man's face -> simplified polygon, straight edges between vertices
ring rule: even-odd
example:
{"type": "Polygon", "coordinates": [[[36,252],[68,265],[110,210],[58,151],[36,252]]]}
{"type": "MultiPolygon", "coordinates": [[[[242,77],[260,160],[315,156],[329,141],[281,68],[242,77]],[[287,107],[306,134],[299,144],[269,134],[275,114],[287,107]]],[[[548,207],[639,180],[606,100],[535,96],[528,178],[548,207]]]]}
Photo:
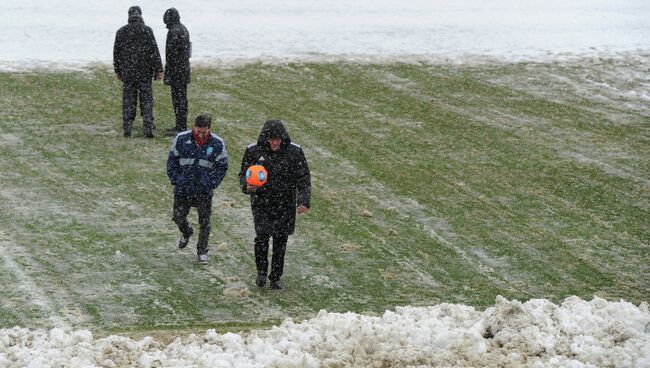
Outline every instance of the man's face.
{"type": "Polygon", "coordinates": [[[208,127],[200,127],[194,126],[194,130],[200,137],[204,139],[205,138],[208,136],[210,132],[210,128],[208,127]]]}
{"type": "Polygon", "coordinates": [[[272,151],[276,151],[279,149],[282,142],[282,139],[280,138],[269,138],[267,141],[268,144],[271,150],[272,151]]]}

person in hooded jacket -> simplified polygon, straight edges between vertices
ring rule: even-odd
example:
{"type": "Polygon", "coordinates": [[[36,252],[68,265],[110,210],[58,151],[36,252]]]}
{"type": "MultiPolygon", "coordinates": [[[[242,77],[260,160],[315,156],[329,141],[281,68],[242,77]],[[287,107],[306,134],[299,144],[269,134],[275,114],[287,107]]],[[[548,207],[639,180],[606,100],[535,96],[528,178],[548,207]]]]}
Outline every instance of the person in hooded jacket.
{"type": "Polygon", "coordinates": [[[250,144],[244,152],[239,177],[242,191],[250,196],[255,231],[254,250],[257,272],[256,285],[262,287],[266,284],[267,273],[271,289],[282,289],[280,279],[283,274],[285,252],[288,236],[294,233],[296,212],[300,214],[307,213],[310,207],[311,188],[310,171],[302,148],[291,140],[281,120],[267,120],[264,125],[256,143],[250,144]],[[263,165],[269,174],[266,183],[259,187],[246,183],[246,170],[253,165],[263,165]],[[268,274],[268,261],[269,241],[273,237],[273,250],[270,275],[268,274]]]}
{"type": "Polygon", "coordinates": [[[182,234],[177,244],[180,249],[186,248],[193,231],[187,219],[191,207],[196,207],[200,226],[199,237],[197,243],[198,263],[207,265],[208,257],[208,243],[210,232],[210,222],[213,192],[221,183],[228,170],[228,160],[226,148],[223,139],[211,132],[211,115],[199,115],[196,119],[193,129],[179,133],[173,141],[167,162],[167,176],[174,187],[173,212],[173,219],[182,234]]]}
{"type": "Polygon", "coordinates": [[[190,81],[190,69],[191,45],[189,33],[187,29],[180,21],[180,15],[176,8],[169,8],[164,14],[163,20],[168,30],[166,41],[166,60],[164,76],[164,84],[171,86],[171,94],[175,115],[175,126],[164,133],[167,135],[173,136],[187,129],[188,100],[187,99],[187,86],[190,81]]]}
{"type": "Polygon", "coordinates": [[[143,137],[148,138],[153,138],[154,121],[153,104],[152,78],[158,80],[162,79],[163,69],[160,55],[152,29],[144,24],[140,7],[132,6],[128,11],[128,23],[116,32],[113,53],[114,70],[118,79],[123,82],[123,97],[122,101],[123,119],[123,133],[124,137],[130,137],[134,119],[136,115],[137,101],[139,96],[141,114],[143,121],[143,137]]]}

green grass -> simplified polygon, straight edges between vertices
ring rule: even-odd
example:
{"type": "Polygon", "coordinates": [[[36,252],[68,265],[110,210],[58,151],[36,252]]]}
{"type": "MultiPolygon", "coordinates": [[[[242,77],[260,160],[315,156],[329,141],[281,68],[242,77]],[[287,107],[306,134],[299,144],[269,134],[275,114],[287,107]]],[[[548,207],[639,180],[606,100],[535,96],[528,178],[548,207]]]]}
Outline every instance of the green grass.
{"type": "Polygon", "coordinates": [[[269,326],[286,318],[309,318],[321,309],[378,314],[399,305],[429,305],[444,302],[468,304],[480,308],[492,305],[497,295],[518,299],[545,298],[557,302],[572,294],[589,300],[594,295],[638,303],[650,297],[650,144],[650,115],[647,102],[631,93],[642,85],[641,61],[583,60],[570,63],[491,64],[464,66],[412,64],[364,65],[350,63],[265,65],[251,64],[228,68],[196,68],[189,88],[190,116],[209,112],[215,117],[214,131],[226,140],[231,168],[214,199],[210,265],[196,266],[193,245],[182,251],[175,249],[178,232],[171,220],[171,190],[164,168],[171,141],[160,133],[174,121],[168,87],[154,84],[157,137],[153,140],[142,140],[139,120],[132,139],[121,138],[121,85],[108,69],[99,65],[82,72],[50,72],[0,73],[0,140],[0,294],[0,326],[50,327],[58,322],[102,332],[177,331],[203,328],[238,329],[269,326]],[[254,287],[253,234],[248,198],[238,190],[237,175],[244,147],[255,140],[265,119],[283,119],[293,140],[304,147],[312,173],[313,196],[311,213],[299,217],[296,234],[289,239],[282,292],[254,287]]]}

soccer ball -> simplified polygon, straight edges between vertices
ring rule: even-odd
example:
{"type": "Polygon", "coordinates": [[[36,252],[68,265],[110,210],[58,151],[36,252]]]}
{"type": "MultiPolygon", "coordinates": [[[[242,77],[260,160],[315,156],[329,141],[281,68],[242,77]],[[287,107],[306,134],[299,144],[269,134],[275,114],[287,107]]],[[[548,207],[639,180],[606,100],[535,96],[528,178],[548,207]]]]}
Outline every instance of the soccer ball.
{"type": "Polygon", "coordinates": [[[256,186],[261,186],[265,184],[267,180],[268,176],[267,170],[263,166],[259,165],[253,165],[248,168],[246,172],[246,181],[249,185],[256,186]]]}

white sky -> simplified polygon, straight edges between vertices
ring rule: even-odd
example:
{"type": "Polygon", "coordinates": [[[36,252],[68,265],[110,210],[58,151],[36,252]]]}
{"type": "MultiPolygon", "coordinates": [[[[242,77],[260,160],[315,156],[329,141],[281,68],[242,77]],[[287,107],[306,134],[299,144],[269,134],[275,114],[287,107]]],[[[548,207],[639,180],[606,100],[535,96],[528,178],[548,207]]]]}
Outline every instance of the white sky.
{"type": "Polygon", "coordinates": [[[650,1],[644,0],[489,0],[354,0],[219,0],[132,1],[66,0],[1,0],[0,66],[15,65],[25,66],[57,63],[111,62],[115,31],[127,21],[127,8],[135,4],[142,6],[144,21],[153,28],[162,54],[166,32],[161,16],[167,8],[173,6],[179,10],[182,22],[188,27],[193,43],[194,61],[245,59],[312,58],[337,56],[343,58],[402,58],[406,55],[437,58],[470,55],[487,55],[506,58],[546,57],[550,54],[641,51],[650,49],[650,1]]]}
{"type": "MultiPolygon", "coordinates": [[[[0,70],[99,62],[110,64],[115,31],[126,22],[128,6],[141,5],[145,22],[154,29],[163,56],[166,30],[161,18],[166,8],[176,6],[193,39],[194,62],[240,60],[314,59],[341,58],[347,59],[462,58],[469,55],[516,59],[604,53],[647,53],[650,49],[650,0],[558,0],[536,1],[496,0],[421,0],[276,0],[218,0],[139,1],[0,0],[0,70]]],[[[297,324],[289,320],[271,329],[239,334],[219,334],[211,330],[201,335],[180,336],[168,346],[151,338],[133,340],[118,336],[96,339],[90,332],[61,329],[31,330],[26,328],[0,329],[0,367],[94,366],[253,367],[379,366],[386,362],[402,367],[448,365],[479,366],[584,367],[608,366],[650,367],[650,313],[646,302],[637,307],[626,302],[584,301],[574,297],[557,306],[545,300],[533,300],[523,303],[498,299],[495,306],[479,312],[468,306],[443,304],[426,308],[400,307],[379,317],[321,312],[315,318],[297,324]],[[486,339],[486,330],[495,336],[486,339]]]]}

